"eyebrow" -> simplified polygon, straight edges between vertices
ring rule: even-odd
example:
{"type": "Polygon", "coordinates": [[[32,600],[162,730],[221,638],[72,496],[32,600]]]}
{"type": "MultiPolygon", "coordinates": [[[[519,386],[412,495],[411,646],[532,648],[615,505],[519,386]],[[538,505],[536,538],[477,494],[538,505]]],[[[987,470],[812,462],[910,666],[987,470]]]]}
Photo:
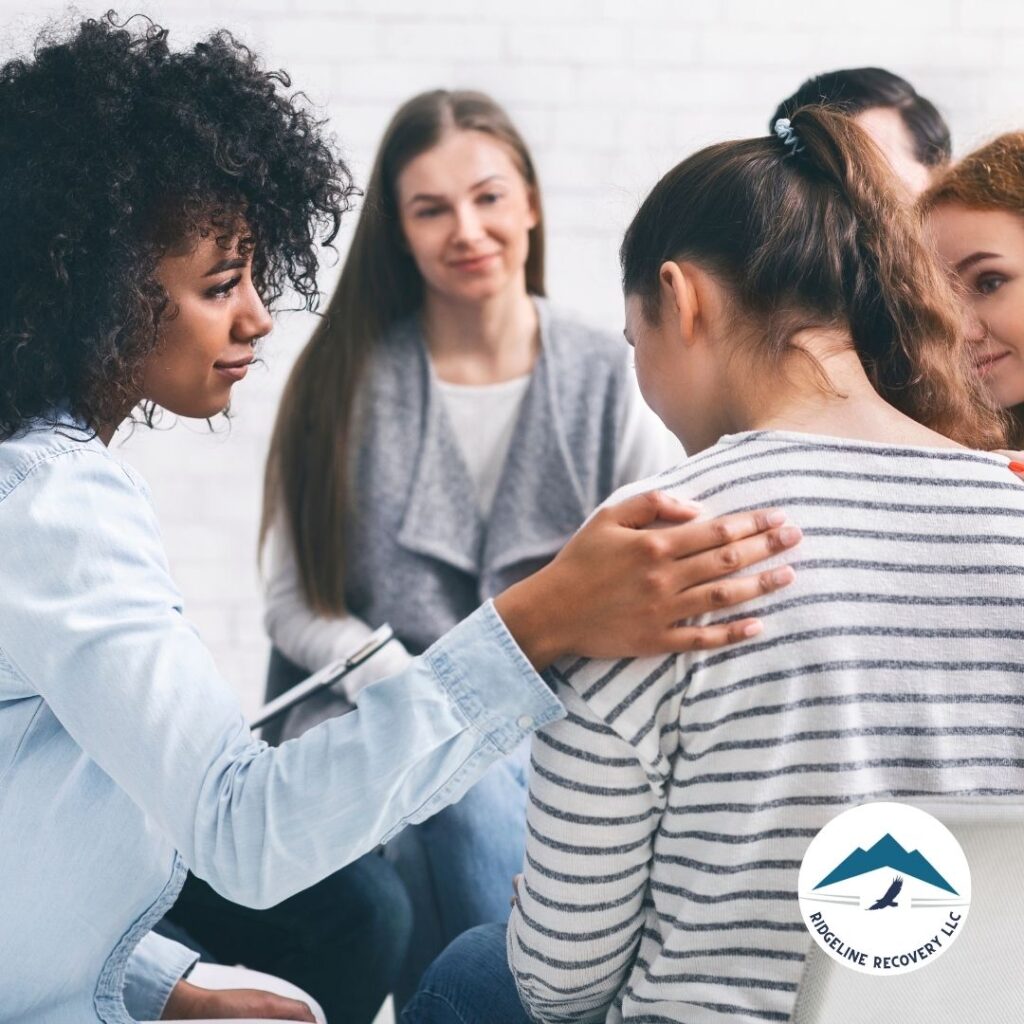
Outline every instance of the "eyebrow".
{"type": "MultiPolygon", "coordinates": [[[[407,201],[407,205],[419,201],[431,201],[436,202],[445,200],[445,196],[426,193],[417,193],[407,201]]],[[[499,180],[504,180],[504,176],[496,173],[481,179],[469,187],[471,191],[475,190],[492,181],[499,180]]]]}
{"type": "Polygon", "coordinates": [[[229,257],[220,260],[203,274],[204,277],[212,276],[229,270],[240,269],[248,265],[248,259],[241,257],[229,257]]]}
{"type": "Polygon", "coordinates": [[[961,274],[975,264],[989,258],[998,258],[1000,254],[989,252],[975,252],[958,262],[955,267],[956,273],[961,274]]]}

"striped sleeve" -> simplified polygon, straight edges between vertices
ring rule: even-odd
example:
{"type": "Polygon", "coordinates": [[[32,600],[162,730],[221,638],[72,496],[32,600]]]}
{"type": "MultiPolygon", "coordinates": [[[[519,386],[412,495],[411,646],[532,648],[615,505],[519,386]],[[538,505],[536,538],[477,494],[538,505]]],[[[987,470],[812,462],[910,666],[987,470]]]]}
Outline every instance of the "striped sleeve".
{"type": "Polygon", "coordinates": [[[634,962],[644,922],[643,906],[648,884],[652,841],[664,807],[666,777],[656,764],[644,763],[635,748],[593,711],[581,694],[596,685],[623,699],[666,658],[619,662],[578,662],[574,679],[553,672],[557,695],[567,706],[567,718],[540,731],[532,743],[525,868],[508,930],[508,955],[523,1005],[536,1020],[546,1023],[604,1021],[634,962]]]}

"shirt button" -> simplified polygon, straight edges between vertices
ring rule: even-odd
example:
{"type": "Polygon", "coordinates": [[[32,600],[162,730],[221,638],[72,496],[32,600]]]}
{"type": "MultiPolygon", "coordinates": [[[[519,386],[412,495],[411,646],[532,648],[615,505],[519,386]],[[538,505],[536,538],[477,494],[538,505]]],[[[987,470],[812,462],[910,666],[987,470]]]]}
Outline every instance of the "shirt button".
{"type": "Polygon", "coordinates": [[[535,724],[533,716],[528,715],[522,715],[517,720],[517,724],[520,729],[527,730],[531,729],[535,724]]]}

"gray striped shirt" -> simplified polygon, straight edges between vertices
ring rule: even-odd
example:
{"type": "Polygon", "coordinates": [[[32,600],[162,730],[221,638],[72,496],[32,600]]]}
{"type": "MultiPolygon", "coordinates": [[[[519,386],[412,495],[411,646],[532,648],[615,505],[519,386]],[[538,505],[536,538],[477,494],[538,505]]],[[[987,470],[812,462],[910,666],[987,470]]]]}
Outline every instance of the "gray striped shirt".
{"type": "Polygon", "coordinates": [[[705,622],[756,613],[764,621],[764,634],[732,649],[615,662],[568,659],[552,670],[569,715],[533,738],[525,879],[509,927],[509,958],[525,1005],[539,1021],[631,1021],[643,1024],[789,1020],[808,941],[796,899],[799,862],[814,832],[845,807],[872,800],[943,794],[1024,795],[1024,488],[1006,469],[1006,459],[964,450],[896,447],[782,432],[754,432],[731,436],[677,468],[628,490],[660,489],[701,502],[709,515],[775,505],[785,510],[806,536],[790,560],[798,570],[795,584],[742,610],[706,616],[705,622]]]}

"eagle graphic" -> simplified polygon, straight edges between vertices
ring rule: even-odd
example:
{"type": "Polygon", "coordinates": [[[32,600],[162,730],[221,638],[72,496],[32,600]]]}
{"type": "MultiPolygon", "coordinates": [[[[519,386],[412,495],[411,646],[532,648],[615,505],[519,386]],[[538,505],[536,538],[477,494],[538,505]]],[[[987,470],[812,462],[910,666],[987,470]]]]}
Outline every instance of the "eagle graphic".
{"type": "Polygon", "coordinates": [[[865,909],[872,910],[884,909],[890,907],[897,907],[896,897],[898,896],[903,886],[903,878],[900,876],[896,876],[882,897],[872,905],[865,909]]]}

